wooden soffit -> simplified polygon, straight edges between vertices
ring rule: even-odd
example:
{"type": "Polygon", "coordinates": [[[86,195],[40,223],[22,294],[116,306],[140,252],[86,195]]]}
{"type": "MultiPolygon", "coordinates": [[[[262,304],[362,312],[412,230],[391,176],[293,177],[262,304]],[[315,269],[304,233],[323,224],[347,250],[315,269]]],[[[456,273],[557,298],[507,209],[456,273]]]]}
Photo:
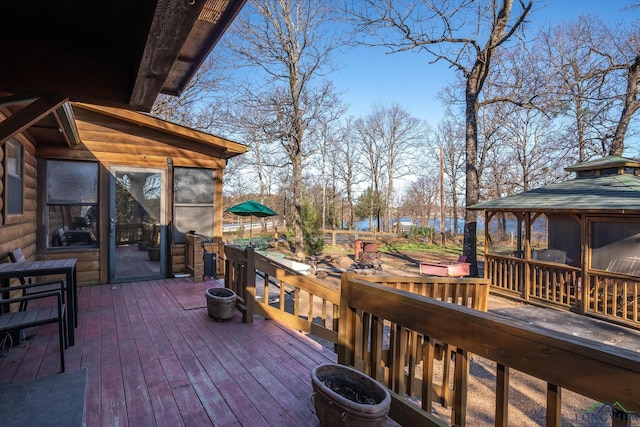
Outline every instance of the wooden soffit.
{"type": "Polygon", "coordinates": [[[50,97],[149,112],[159,93],[179,96],[247,0],[36,0],[32,1],[0,1],[0,25],[3,30],[0,53],[4,65],[0,69],[0,92],[19,96],[50,97]]]}

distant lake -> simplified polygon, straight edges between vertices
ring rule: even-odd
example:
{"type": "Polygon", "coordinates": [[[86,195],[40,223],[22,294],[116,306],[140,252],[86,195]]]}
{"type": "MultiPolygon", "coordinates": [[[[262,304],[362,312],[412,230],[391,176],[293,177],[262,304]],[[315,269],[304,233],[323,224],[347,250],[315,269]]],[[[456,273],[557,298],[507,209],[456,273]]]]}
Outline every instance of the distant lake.
{"type": "MultiPolygon", "coordinates": [[[[509,233],[513,232],[515,234],[517,230],[517,222],[513,219],[507,219],[506,224],[506,232],[509,233]]],[[[436,233],[440,233],[440,218],[431,218],[428,223],[428,226],[434,229],[436,233]]],[[[361,231],[369,231],[369,219],[356,222],[356,230],[361,231]]],[[[408,229],[409,228],[416,225],[420,225],[420,222],[415,223],[409,218],[400,218],[401,224],[408,229]]],[[[546,226],[546,220],[539,220],[535,222],[534,231],[538,231],[543,232],[546,226]]],[[[445,218],[445,232],[450,233],[452,221],[451,218],[445,218]]],[[[477,225],[477,230],[480,231],[485,229],[484,218],[478,218],[477,225]]],[[[463,218],[458,218],[458,232],[462,234],[465,222],[463,218]]],[[[392,224],[396,225],[397,219],[392,220],[392,224]]],[[[373,220],[374,226],[377,226],[377,221],[373,220]]]]}

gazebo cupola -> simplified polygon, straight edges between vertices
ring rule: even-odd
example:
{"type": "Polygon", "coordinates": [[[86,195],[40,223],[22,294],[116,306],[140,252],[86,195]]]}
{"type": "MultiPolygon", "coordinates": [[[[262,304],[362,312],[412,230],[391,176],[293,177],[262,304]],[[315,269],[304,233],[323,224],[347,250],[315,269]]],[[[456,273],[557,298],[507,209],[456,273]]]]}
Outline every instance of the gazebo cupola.
{"type": "Polygon", "coordinates": [[[633,159],[615,156],[607,156],[599,159],[582,162],[570,167],[565,168],[567,171],[576,173],[575,178],[589,178],[616,175],[625,175],[640,176],[640,161],[633,159]]]}

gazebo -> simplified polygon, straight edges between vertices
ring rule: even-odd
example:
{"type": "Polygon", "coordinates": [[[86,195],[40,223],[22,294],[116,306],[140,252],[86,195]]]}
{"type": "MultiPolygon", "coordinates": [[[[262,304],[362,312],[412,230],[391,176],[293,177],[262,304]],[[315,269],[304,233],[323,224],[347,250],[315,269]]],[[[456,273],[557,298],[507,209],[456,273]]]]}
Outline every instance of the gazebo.
{"type": "Polygon", "coordinates": [[[607,156],[602,158],[579,163],[565,170],[576,173],[574,178],[522,193],[474,205],[470,209],[485,210],[485,261],[484,276],[492,280],[492,290],[499,294],[537,304],[562,308],[640,329],[639,309],[640,289],[640,160],[615,156],[607,156]]]}

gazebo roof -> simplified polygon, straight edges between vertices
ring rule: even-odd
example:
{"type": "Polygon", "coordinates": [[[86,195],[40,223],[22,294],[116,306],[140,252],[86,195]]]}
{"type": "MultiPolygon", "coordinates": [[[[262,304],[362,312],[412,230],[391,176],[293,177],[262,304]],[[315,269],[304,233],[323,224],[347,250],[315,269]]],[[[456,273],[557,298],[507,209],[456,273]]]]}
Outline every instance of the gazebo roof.
{"type": "MultiPolygon", "coordinates": [[[[629,174],[609,174],[601,176],[597,174],[593,176],[575,178],[518,194],[480,203],[468,208],[474,210],[500,211],[511,212],[565,212],[606,213],[640,213],[640,176],[629,174]]],[[[574,165],[566,170],[579,172],[583,171],[630,167],[637,168],[640,164],[637,160],[614,156],[608,156],[603,158],[574,165]]]]}

